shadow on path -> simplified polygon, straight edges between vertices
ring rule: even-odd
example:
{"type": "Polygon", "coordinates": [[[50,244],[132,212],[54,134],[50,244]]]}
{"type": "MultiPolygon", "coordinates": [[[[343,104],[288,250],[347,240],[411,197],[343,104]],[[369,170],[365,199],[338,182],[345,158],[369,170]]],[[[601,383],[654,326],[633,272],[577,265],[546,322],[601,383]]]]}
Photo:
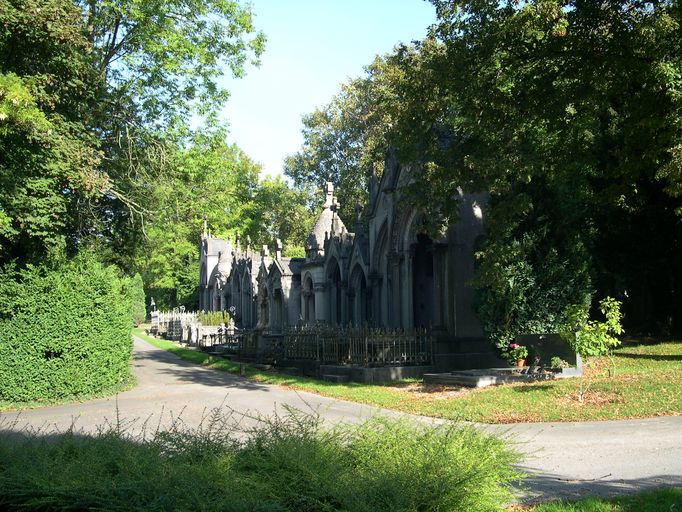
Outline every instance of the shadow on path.
{"type": "Polygon", "coordinates": [[[529,491],[523,499],[524,503],[532,503],[558,499],[573,500],[597,495],[605,498],[626,494],[644,492],[663,487],[671,487],[682,488],[682,476],[665,474],[635,479],[609,479],[612,475],[605,475],[601,478],[584,480],[577,480],[567,479],[553,473],[542,473],[521,466],[520,468],[529,474],[524,484],[529,491]]]}
{"type": "Polygon", "coordinates": [[[176,382],[169,381],[167,385],[192,383],[202,385],[264,391],[269,392],[271,386],[254,382],[230,373],[214,369],[203,367],[197,363],[187,361],[167,351],[154,347],[141,339],[139,342],[145,347],[141,350],[135,350],[134,357],[134,367],[152,369],[152,365],[143,363],[147,361],[160,364],[153,366],[153,372],[167,376],[176,382]]]}

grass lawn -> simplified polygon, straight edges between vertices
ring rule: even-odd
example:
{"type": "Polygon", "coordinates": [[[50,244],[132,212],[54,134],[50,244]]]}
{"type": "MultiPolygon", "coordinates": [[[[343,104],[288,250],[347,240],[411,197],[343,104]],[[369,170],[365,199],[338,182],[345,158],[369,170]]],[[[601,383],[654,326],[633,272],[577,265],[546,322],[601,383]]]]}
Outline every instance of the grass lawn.
{"type": "MultiPolygon", "coordinates": [[[[616,350],[612,358],[606,357],[594,358],[588,363],[582,385],[589,387],[582,402],[577,399],[582,379],[569,379],[546,382],[507,385],[475,390],[422,385],[419,381],[382,385],[368,385],[356,383],[339,384],[247,368],[246,377],[255,381],[286,386],[327,396],[426,416],[494,423],[605,420],[673,415],[682,415],[682,340],[654,344],[628,344],[616,350]],[[615,375],[609,375],[615,367],[615,375]]],[[[139,328],[133,333],[155,346],[171,352],[186,360],[220,370],[238,374],[239,364],[224,359],[214,358],[197,350],[181,347],[174,343],[149,337],[139,328]]]]}
{"type": "Polygon", "coordinates": [[[654,491],[608,499],[591,498],[570,502],[554,502],[526,508],[515,507],[510,510],[517,511],[540,512],[679,512],[682,508],[682,489],[666,488],[654,491]]]}

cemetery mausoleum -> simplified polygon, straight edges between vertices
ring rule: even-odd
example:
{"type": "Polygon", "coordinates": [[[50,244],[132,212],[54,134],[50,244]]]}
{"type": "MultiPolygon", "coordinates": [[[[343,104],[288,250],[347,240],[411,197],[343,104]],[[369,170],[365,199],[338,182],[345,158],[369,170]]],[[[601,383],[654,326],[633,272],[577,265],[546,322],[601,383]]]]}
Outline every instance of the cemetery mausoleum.
{"type": "Polygon", "coordinates": [[[406,208],[400,192],[410,179],[410,167],[401,165],[389,154],[382,178],[371,182],[366,229],[360,219],[360,211],[355,226],[345,226],[337,214],[338,204],[332,183],[326,184],[323,208],[306,240],[304,258],[283,258],[281,244],[277,239],[271,252],[267,246],[257,249],[239,237],[224,239],[214,237],[204,228],[200,250],[200,309],[208,311],[229,310],[237,327],[277,335],[294,326],[321,324],[328,326],[366,326],[407,331],[418,328],[427,328],[434,339],[434,364],[439,367],[476,367],[489,363],[491,353],[473,309],[473,290],[469,284],[474,272],[474,251],[483,228],[483,204],[486,196],[462,195],[459,199],[459,217],[436,238],[429,237],[423,228],[423,214],[418,209],[406,208]]]}

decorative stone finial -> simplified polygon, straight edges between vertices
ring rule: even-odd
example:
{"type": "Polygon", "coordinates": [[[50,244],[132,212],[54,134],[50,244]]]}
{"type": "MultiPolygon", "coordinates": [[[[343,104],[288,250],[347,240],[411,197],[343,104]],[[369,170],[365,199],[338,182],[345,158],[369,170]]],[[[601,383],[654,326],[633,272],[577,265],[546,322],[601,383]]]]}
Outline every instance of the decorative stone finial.
{"type": "Polygon", "coordinates": [[[275,247],[275,256],[277,260],[281,259],[283,246],[281,240],[278,238],[276,238],[274,243],[275,247]]]}
{"type": "Polygon", "coordinates": [[[263,245],[261,249],[261,257],[268,257],[269,255],[269,250],[267,245],[263,245]]]}
{"type": "Polygon", "coordinates": [[[206,215],[204,215],[203,220],[203,224],[202,237],[203,239],[207,238],[208,234],[208,228],[207,219],[206,215]]]}

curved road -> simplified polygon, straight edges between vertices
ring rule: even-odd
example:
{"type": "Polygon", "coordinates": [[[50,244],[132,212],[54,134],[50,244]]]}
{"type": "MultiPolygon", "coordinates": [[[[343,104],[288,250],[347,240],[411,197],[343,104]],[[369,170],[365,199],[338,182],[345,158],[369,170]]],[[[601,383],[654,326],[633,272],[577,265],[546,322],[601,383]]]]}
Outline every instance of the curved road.
{"type": "MultiPolygon", "coordinates": [[[[363,420],[375,414],[399,415],[394,412],[290,390],[277,386],[254,383],[229,374],[208,369],[187,362],[135,338],[134,347],[134,369],[139,383],[136,387],[115,397],[74,404],[17,412],[0,413],[0,430],[39,429],[42,433],[71,427],[84,432],[91,432],[105,424],[122,420],[130,430],[137,432],[168,426],[175,422],[196,428],[214,408],[248,414],[241,422],[247,425],[256,415],[270,415],[274,412],[284,413],[286,407],[316,411],[326,420],[333,422],[363,420]]],[[[667,485],[682,486],[682,416],[642,420],[603,422],[520,424],[508,426],[480,426],[486,430],[510,438],[524,455],[522,466],[528,473],[526,500],[578,497],[589,494],[610,495],[667,485]]]]}

